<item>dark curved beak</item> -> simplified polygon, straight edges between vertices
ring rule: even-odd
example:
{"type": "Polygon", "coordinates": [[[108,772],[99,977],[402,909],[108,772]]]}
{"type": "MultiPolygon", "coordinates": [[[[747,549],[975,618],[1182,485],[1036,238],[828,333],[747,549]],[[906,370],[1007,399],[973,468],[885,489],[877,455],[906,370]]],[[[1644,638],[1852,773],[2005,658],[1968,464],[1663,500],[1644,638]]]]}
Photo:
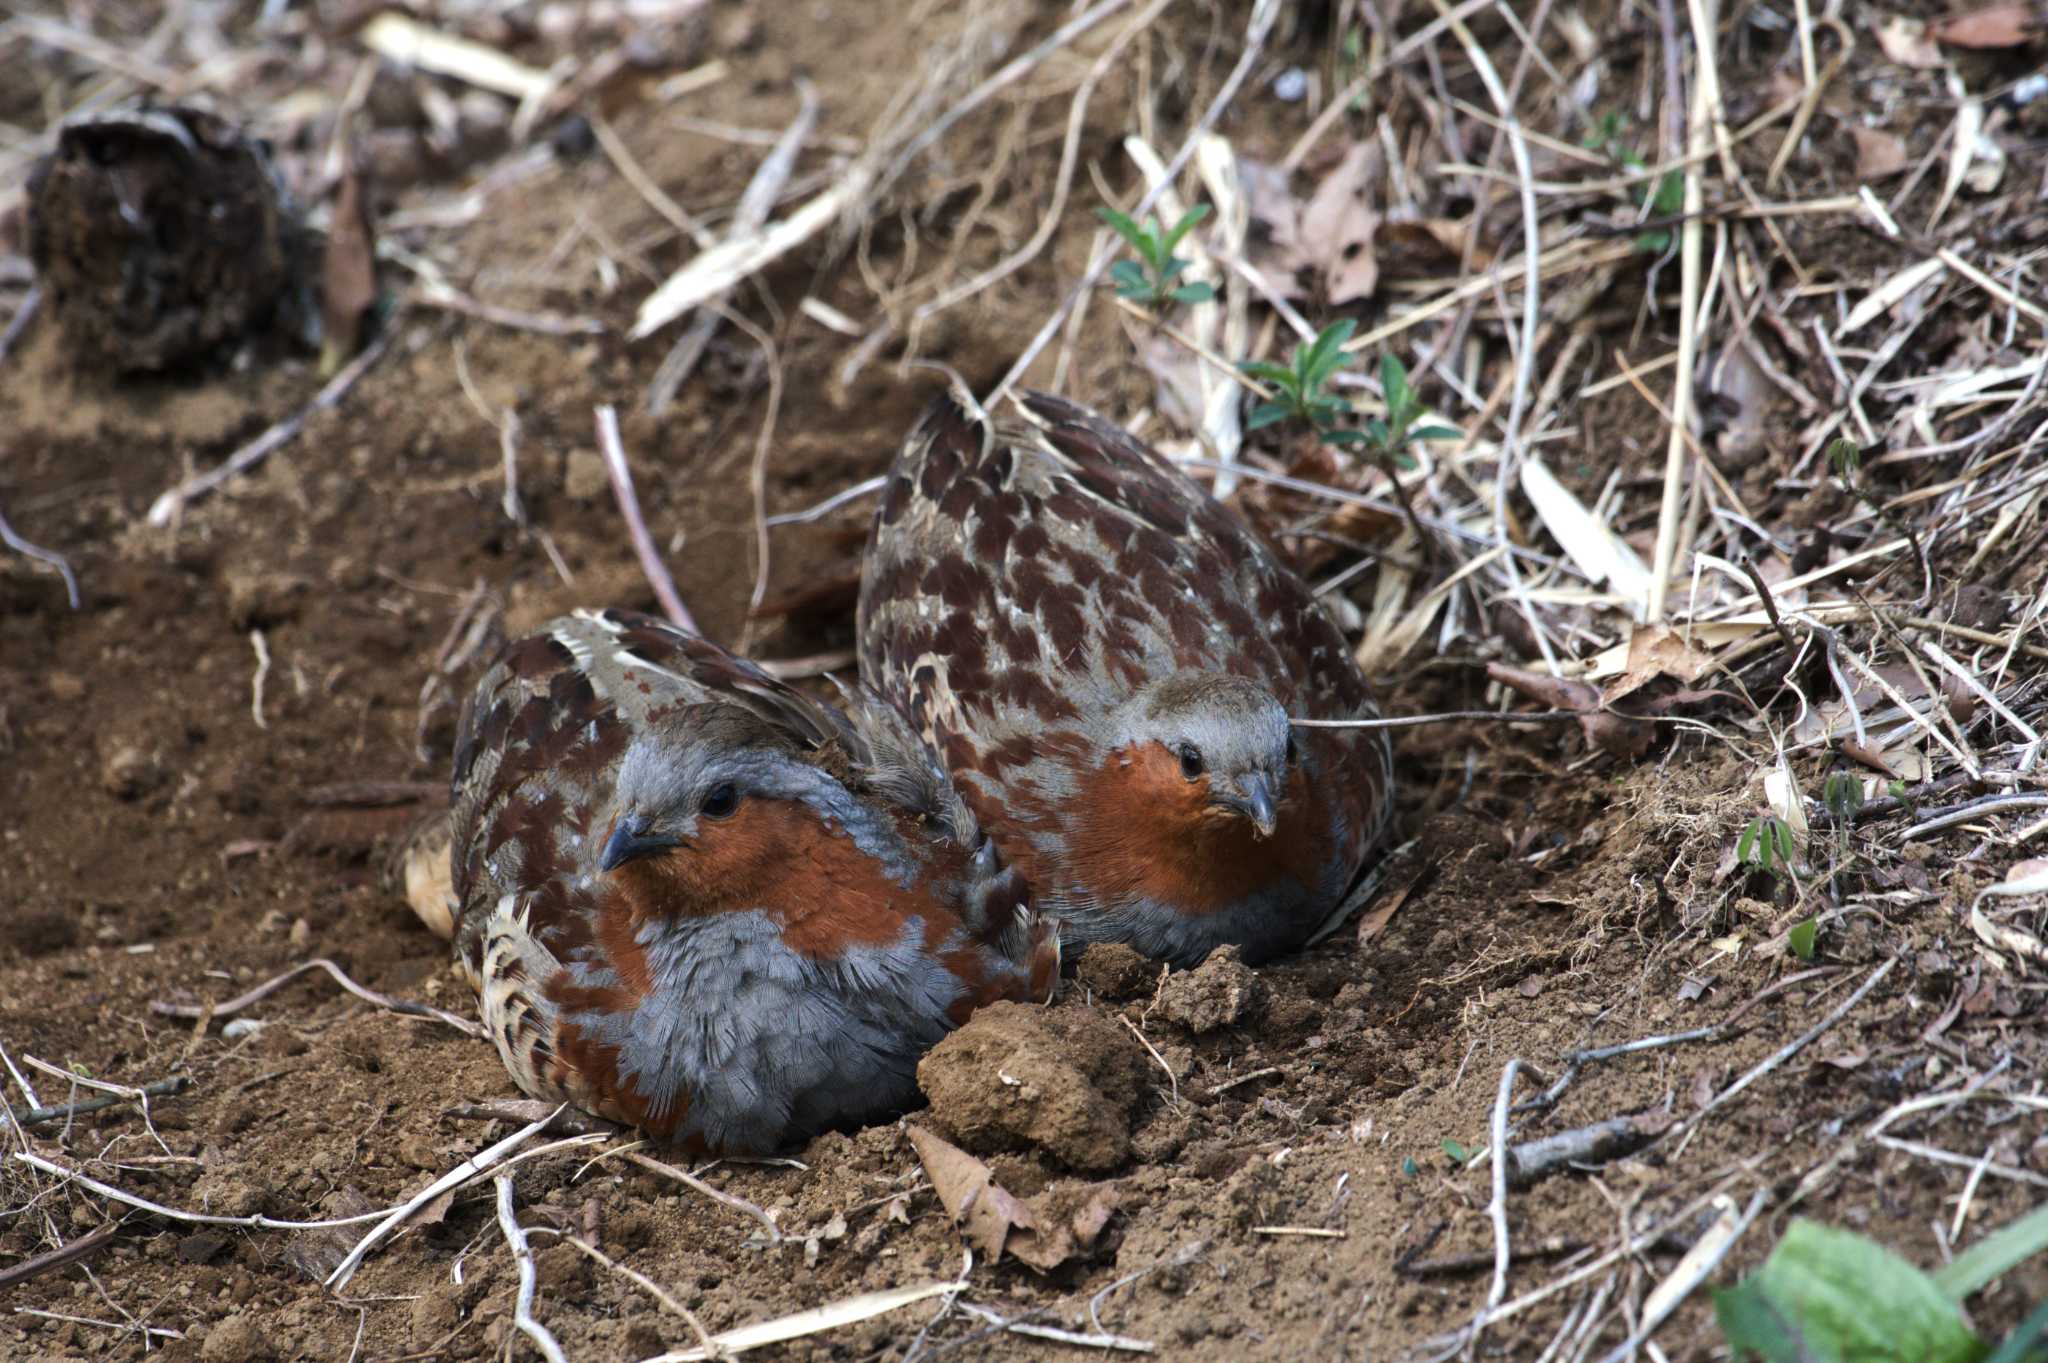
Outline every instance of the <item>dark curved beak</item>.
{"type": "Polygon", "coordinates": [[[646,817],[636,812],[629,812],[618,820],[604,846],[600,858],[601,871],[609,872],[630,861],[679,846],[679,839],[669,835],[649,832],[646,817]]]}
{"type": "Polygon", "coordinates": [[[1267,777],[1260,773],[1250,773],[1239,781],[1235,792],[1222,796],[1220,802],[1251,820],[1257,837],[1263,839],[1272,836],[1277,826],[1278,804],[1267,777]]]}

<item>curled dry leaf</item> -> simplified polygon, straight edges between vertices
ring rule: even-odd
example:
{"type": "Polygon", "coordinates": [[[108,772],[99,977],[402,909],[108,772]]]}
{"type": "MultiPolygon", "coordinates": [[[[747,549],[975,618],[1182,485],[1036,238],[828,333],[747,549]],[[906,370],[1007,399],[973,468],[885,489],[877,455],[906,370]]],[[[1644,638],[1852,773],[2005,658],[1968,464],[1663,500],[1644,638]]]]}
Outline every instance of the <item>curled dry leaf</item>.
{"type": "Polygon", "coordinates": [[[1113,1185],[1096,1186],[1071,1210],[1054,1209],[1052,1191],[1020,1200],[996,1183],[985,1163],[923,1128],[912,1126],[908,1133],[934,1189],[969,1246],[993,1264],[1004,1252],[1041,1272],[1051,1270],[1094,1244],[1116,1209],[1118,1197],[1113,1185]]]}
{"type": "Polygon", "coordinates": [[[1378,279],[1376,239],[1382,216],[1373,205],[1384,181],[1384,158],[1376,142],[1364,141],[1354,144],[1320,184],[1302,213],[1300,247],[1306,262],[1321,270],[1326,301],[1333,306],[1374,295],[1378,279]]]}
{"type": "Polygon", "coordinates": [[[1628,645],[1628,660],[1625,672],[1605,685],[1599,693],[1604,702],[1611,703],[1664,676],[1690,685],[1715,666],[1715,659],[1688,642],[1684,635],[1667,625],[1634,626],[1628,645]]]}
{"type": "MultiPolygon", "coordinates": [[[[1326,302],[1335,305],[1370,296],[1377,290],[1379,263],[1377,240],[1383,218],[1377,206],[1384,181],[1384,158],[1376,142],[1356,142],[1323,178],[1305,206],[1292,194],[1285,168],[1240,157],[1236,168],[1252,224],[1250,262],[1273,291],[1286,299],[1304,297],[1300,275],[1311,271],[1321,279],[1326,302]]],[[[1410,239],[1418,235],[1438,251],[1455,255],[1462,250],[1462,227],[1424,222],[1404,225],[1410,239]]]]}
{"type": "Polygon", "coordinates": [[[1578,713],[1580,726],[1589,744],[1613,756],[1637,759],[1646,753],[1654,735],[1654,725],[1607,712],[1599,689],[1586,682],[1490,663],[1487,667],[1488,677],[1553,708],[1578,713]]]}

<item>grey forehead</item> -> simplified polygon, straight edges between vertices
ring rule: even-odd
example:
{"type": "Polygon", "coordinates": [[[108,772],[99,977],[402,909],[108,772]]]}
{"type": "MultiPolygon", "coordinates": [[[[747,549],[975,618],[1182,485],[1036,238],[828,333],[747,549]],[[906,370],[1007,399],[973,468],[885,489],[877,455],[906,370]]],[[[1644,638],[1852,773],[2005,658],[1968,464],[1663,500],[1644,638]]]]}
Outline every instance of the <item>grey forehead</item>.
{"type": "Polygon", "coordinates": [[[1152,736],[1171,742],[1185,741],[1195,744],[1212,763],[1255,763],[1284,752],[1290,732],[1285,710],[1269,689],[1247,679],[1218,675],[1168,677],[1153,687],[1147,698],[1146,717],[1152,736]]]}
{"type": "Polygon", "coordinates": [[[787,784],[775,778],[791,766],[794,753],[788,741],[736,707],[709,705],[637,734],[621,761],[616,790],[619,798],[651,810],[672,807],[720,780],[742,781],[755,790],[787,784]]]}

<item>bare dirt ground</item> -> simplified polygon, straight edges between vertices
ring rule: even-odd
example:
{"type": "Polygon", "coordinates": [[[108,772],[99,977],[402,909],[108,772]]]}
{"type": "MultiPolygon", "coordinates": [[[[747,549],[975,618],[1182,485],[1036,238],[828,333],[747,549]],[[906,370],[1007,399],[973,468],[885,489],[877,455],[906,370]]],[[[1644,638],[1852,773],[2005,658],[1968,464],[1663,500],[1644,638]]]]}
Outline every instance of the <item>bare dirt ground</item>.
{"type": "MultiPolygon", "coordinates": [[[[960,1289],[766,1351],[791,1360],[1082,1357],[1045,1328],[1192,1360],[1439,1356],[1498,1292],[1487,1357],[1602,1358],[1648,1324],[1667,1358],[1717,1356],[1707,1289],[1647,1323],[1644,1303],[1712,1229],[1744,1228],[1708,1282],[1733,1283],[1798,1215],[1861,1231],[1928,1268],[2034,1205],[2048,1181],[2039,896],[1978,900],[2038,848],[2041,595],[2042,181],[2038,111],[1998,103],[2040,48],[1946,49],[1876,11],[1818,25],[1811,69],[1785,10],[1732,4],[1717,38],[1728,146],[1703,133],[1695,272],[1675,212],[1631,166],[1680,164],[1687,104],[1671,98],[1686,10],[1594,0],[1471,18],[1532,136],[1547,252],[1529,391],[1506,401],[1521,346],[1522,202],[1513,151],[1469,49],[1424,5],[1285,6],[1214,125],[1241,158],[1294,169],[1302,200],[1360,144],[1393,152],[1361,200],[1384,217],[1371,296],[1328,301],[1358,253],[1339,240],[1292,302],[1317,327],[1344,315],[1408,361],[1435,413],[1474,437],[1405,476],[1422,514],[1465,528],[1425,549],[1368,464],[1265,431],[1241,458],[1377,498],[1330,521],[1315,501],[1249,484],[1239,500],[1323,578],[1369,558],[1337,591],[1392,715],[1502,707],[1487,662],[1583,673],[1654,725],[1451,723],[1397,731],[1403,851],[1361,921],[1252,979],[1223,961],[1179,979],[1100,953],[1052,1009],[980,1019],[931,1061],[934,1106],[893,1126],[818,1138],[783,1162],[698,1170],[777,1227],[589,1143],[516,1165],[517,1214],[538,1253],[537,1314],[574,1360],[647,1358],[699,1338],[629,1267],[714,1333],[868,1293],[962,1278],[963,1244],[910,1141],[913,1124],[968,1145],[1010,1192],[1068,1212],[1113,1191],[1104,1230],[1050,1270],[975,1254],[960,1289]],[[1603,543],[1655,564],[1676,351],[1709,447],[1681,452],[1671,610],[1699,634],[1634,629],[1627,586],[1586,566],[1603,543]],[[1507,1192],[1508,1274],[1497,1286],[1491,1125],[1504,1069],[1521,1060],[1511,1144],[1621,1121],[1610,1145],[1507,1192]],[[1509,414],[1582,513],[1534,504],[1501,453],[1509,414]],[[1745,831],[1775,817],[1798,839],[1795,875],[1744,863],[1745,831]],[[1742,553],[1780,590],[1778,625],[1743,603],[1742,553]],[[1923,261],[1941,261],[1852,331],[1849,311],[1923,261]],[[1865,447],[1853,492],[1818,452],[1844,432],[1865,447]],[[1888,237],[1853,202],[1865,184],[1905,229],[1888,237]],[[1979,151],[1957,157],[1957,120],[1989,113],[1979,151]],[[1643,1037],[1664,1043],[1576,1065],[1573,1053],[1643,1037]],[[1931,641],[2001,703],[1947,681],[1931,641]],[[1535,556],[1504,580],[1496,528],[1535,556]],[[1707,341],[1680,351],[1688,292],[1707,341]]],[[[9,1129],[0,1202],[0,1356],[449,1360],[531,1356],[489,1179],[429,1206],[336,1292],[321,1283],[366,1229],[204,1224],[137,1208],[310,1222],[394,1206],[519,1125],[456,1111],[516,1096],[489,1046],[443,1023],[370,1005],[311,972],[230,1016],[213,1006],[316,956],[376,992],[469,1015],[472,1001],[390,880],[399,840],[441,798],[458,699],[498,638],[580,604],[654,608],[596,453],[592,408],[616,404],[646,518],[704,632],[771,660],[842,653],[865,502],[772,530],[763,570],[755,514],[799,511],[878,472],[941,377],[900,360],[939,360],[986,393],[1090,266],[1102,201],[1130,208],[1146,186],[1120,143],[1134,133],[1170,156],[1246,55],[1253,8],[1197,1],[1123,8],[1073,38],[1066,4],[868,6],[710,2],[638,28],[607,5],[415,11],[542,70],[565,55],[598,72],[512,146],[512,100],[378,64],[341,8],[53,6],[0,29],[0,300],[28,297],[21,183],[55,114],[124,91],[210,91],[265,133],[321,221],[337,106],[373,154],[391,346],[347,396],[256,469],[154,528],[152,502],[304,404],[321,383],[309,354],[121,383],[75,364],[47,315],[30,319],[0,364],[0,508],[19,535],[68,557],[82,596],[27,556],[0,556],[0,1032],[15,1110],[185,1076],[183,1091],[9,1129]],[[662,418],[644,403],[676,328],[628,343],[636,307],[729,213],[813,81],[821,113],[775,218],[923,128],[939,131],[853,220],[755,274],[662,418]],[[1050,237],[1003,279],[920,319],[918,308],[1029,245],[1044,216],[1050,237]],[[520,522],[504,511],[500,421],[515,413],[520,522]],[[16,1275],[39,1256],[85,1240],[82,1263],[16,1275]],[[936,115],[1035,52],[954,123],[936,115]],[[432,274],[494,316],[429,297],[432,274]]],[[[1159,439],[1184,440],[1158,385],[1203,368],[1102,291],[1028,372],[1159,439]]],[[[1995,1339],[2048,1292],[2036,1261],[1969,1301],[1980,1334],[1995,1339]]],[[[1253,294],[1251,353],[1281,360],[1293,341],[1253,294]]]]}

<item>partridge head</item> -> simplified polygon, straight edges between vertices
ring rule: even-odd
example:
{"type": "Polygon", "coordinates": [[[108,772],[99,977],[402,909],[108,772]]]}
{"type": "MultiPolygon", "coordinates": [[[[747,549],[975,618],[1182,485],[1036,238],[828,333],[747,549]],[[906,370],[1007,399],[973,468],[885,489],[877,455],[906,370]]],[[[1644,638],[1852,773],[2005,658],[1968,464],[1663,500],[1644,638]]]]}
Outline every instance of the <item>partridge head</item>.
{"type": "Polygon", "coordinates": [[[1338,632],[1302,581],[1248,526],[1131,435],[1062,400],[1034,394],[1020,402],[1025,421],[997,427],[942,400],[915,431],[891,468],[867,547],[858,625],[863,676],[902,705],[939,751],[960,794],[1071,941],[1125,941],[1159,958],[1193,964],[1218,945],[1238,944],[1253,961],[1299,946],[1330,916],[1369,865],[1390,816],[1391,758],[1380,731],[1296,727],[1290,719],[1364,719],[1376,713],[1368,687],[1338,632]]]}
{"type": "Polygon", "coordinates": [[[645,617],[614,612],[561,618],[504,651],[466,708],[455,763],[452,831],[456,958],[476,989],[485,1025],[520,1088],[709,1152],[763,1151],[818,1131],[887,1116],[915,1101],[916,1060],[982,1002],[1045,995],[1058,971],[1055,938],[899,713],[869,694],[853,693],[850,714],[797,693],[722,649],[645,617]]]}

